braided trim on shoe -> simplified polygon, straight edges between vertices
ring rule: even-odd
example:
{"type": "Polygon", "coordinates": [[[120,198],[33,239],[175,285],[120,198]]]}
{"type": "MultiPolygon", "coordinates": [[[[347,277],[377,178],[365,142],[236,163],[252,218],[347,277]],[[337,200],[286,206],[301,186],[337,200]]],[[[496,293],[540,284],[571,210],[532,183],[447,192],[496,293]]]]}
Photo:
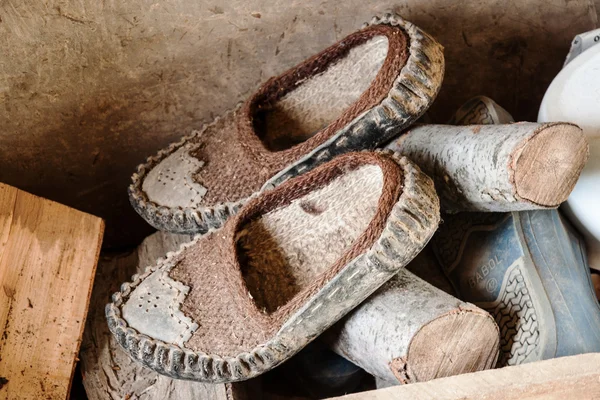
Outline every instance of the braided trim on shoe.
{"type": "Polygon", "coordinates": [[[439,92],[444,75],[445,64],[442,45],[417,26],[397,15],[388,13],[380,17],[375,17],[362,27],[385,24],[399,27],[409,36],[409,56],[385,99],[378,105],[358,116],[354,120],[324,143],[299,160],[277,174],[267,181],[261,190],[270,189],[297,175],[304,173],[333,158],[350,150],[374,148],[386,143],[419,118],[429,107],[439,92]],[[377,138],[373,138],[373,132],[380,132],[377,138]]]}
{"type": "Polygon", "coordinates": [[[381,150],[382,154],[390,157],[401,166],[404,174],[404,187],[388,218],[383,232],[370,249],[354,259],[313,297],[289,318],[279,331],[268,341],[234,357],[229,357],[192,351],[179,346],[154,339],[140,333],[129,326],[122,316],[121,308],[131,292],[141,281],[159,268],[173,268],[179,253],[198,242],[200,235],[191,242],[182,245],[178,251],[170,253],[154,267],[148,268],[144,274],[133,276],[133,282],[122,285],[121,290],[113,295],[112,300],[105,308],[109,327],[119,343],[133,359],[162,374],[174,378],[216,383],[240,381],[254,377],[284,362],[367,297],[413,259],[427,243],[435,231],[439,222],[439,201],[430,178],[423,174],[411,161],[390,150],[381,150]]]}
{"type": "Polygon", "coordinates": [[[146,221],[159,230],[185,234],[205,233],[212,229],[220,228],[229,217],[237,212],[247,199],[236,202],[218,204],[213,207],[168,207],[162,206],[150,200],[142,188],[143,182],[150,170],[182,147],[189,146],[189,151],[193,150],[197,147],[189,142],[199,137],[210,128],[218,124],[221,120],[230,118],[242,107],[240,102],[235,108],[226,112],[209,123],[203,125],[201,129],[183,137],[178,141],[159,151],[156,155],[148,157],[144,163],[138,165],[136,172],[132,176],[132,182],[128,188],[130,202],[133,207],[146,221]]]}

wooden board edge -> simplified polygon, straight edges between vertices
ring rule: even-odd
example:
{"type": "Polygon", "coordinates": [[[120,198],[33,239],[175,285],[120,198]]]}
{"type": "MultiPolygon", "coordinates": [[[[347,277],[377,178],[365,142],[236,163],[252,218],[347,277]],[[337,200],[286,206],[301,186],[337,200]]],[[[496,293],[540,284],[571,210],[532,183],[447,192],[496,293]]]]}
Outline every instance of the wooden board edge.
{"type": "Polygon", "coordinates": [[[34,198],[41,201],[45,201],[60,205],[60,206],[65,207],[73,211],[98,220],[101,223],[99,227],[99,234],[102,234],[101,238],[103,237],[105,226],[104,220],[102,218],[84,211],[77,209],[54,200],[40,196],[14,186],[12,186],[2,182],[0,182],[0,191],[4,190],[4,186],[5,187],[11,190],[16,190],[17,194],[21,193],[34,198]]]}
{"type": "Polygon", "coordinates": [[[573,356],[562,357],[520,365],[501,368],[437,379],[432,381],[391,387],[332,398],[327,400],[429,400],[462,400],[484,398],[492,400],[501,399],[514,399],[571,398],[574,393],[578,399],[596,399],[600,393],[600,353],[589,353],[573,356]]]}
{"type": "Polygon", "coordinates": [[[79,353],[80,353],[84,333],[89,313],[89,309],[98,265],[104,236],[105,226],[105,222],[102,218],[94,216],[90,214],[83,213],[97,219],[98,226],[97,227],[98,232],[97,233],[98,237],[91,274],[92,278],[88,289],[85,307],[86,308],[86,312],[82,319],[76,347],[77,358],[75,363],[73,363],[68,385],[67,390],[67,400],[69,400],[71,392],[76,367],[80,359],[79,353]]]}

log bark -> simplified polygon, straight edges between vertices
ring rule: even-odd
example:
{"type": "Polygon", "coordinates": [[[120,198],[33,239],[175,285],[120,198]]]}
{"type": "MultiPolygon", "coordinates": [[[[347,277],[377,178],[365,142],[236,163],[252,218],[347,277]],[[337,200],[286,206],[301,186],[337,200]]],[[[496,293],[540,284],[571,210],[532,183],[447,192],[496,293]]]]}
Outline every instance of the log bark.
{"type": "Polygon", "coordinates": [[[393,278],[350,314],[328,331],[325,338],[333,350],[385,382],[408,383],[417,382],[490,368],[495,365],[498,354],[499,336],[497,325],[488,313],[472,305],[461,301],[434,287],[408,271],[403,270],[393,278]]]}
{"type": "Polygon", "coordinates": [[[421,125],[411,130],[387,146],[402,153],[417,163],[423,171],[434,179],[443,209],[448,212],[469,211],[503,212],[536,209],[555,208],[568,198],[587,160],[588,146],[580,128],[569,123],[516,123],[504,125],[473,125],[469,126],[421,125]]]}
{"type": "Polygon", "coordinates": [[[390,382],[377,377],[375,377],[375,382],[376,388],[377,390],[382,389],[388,388],[389,387],[396,386],[399,384],[396,382],[390,382]]]}
{"type": "Polygon", "coordinates": [[[123,399],[138,400],[247,400],[259,398],[254,394],[258,389],[256,380],[228,385],[220,384],[205,384],[197,382],[171,379],[144,367],[132,360],[120,347],[109,331],[104,314],[104,307],[112,293],[118,290],[121,283],[128,281],[133,274],[142,272],[146,266],[154,264],[159,257],[163,257],[166,253],[177,249],[180,244],[190,240],[191,236],[158,232],[150,236],[133,252],[117,254],[104,254],[101,258],[92,297],[89,314],[80,354],[83,383],[89,400],[119,400],[123,399]]]}

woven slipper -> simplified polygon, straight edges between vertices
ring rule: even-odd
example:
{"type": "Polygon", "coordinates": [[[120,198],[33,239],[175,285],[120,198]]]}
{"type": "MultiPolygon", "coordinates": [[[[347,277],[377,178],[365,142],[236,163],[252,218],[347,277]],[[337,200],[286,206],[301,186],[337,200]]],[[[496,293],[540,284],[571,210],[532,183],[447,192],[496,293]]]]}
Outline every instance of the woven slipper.
{"type": "Polygon", "coordinates": [[[205,233],[211,228],[217,228],[249,198],[263,187],[271,187],[346,152],[375,148],[387,142],[419,117],[432,103],[440,87],[443,76],[444,62],[441,45],[417,27],[399,17],[389,14],[381,18],[374,18],[369,25],[281,75],[269,80],[243,104],[152,157],[138,167],[129,190],[131,204],[145,220],[158,229],[178,233],[205,233]]]}
{"type": "Polygon", "coordinates": [[[121,345],[135,360],[160,373],[171,377],[217,383],[243,380],[259,375],[288,359],[361,302],[415,257],[429,240],[439,223],[439,203],[431,180],[407,159],[391,152],[361,152],[343,155],[252,199],[220,230],[214,230],[183,246],[130,283],[123,284],[106,309],[109,327],[121,345]]]}

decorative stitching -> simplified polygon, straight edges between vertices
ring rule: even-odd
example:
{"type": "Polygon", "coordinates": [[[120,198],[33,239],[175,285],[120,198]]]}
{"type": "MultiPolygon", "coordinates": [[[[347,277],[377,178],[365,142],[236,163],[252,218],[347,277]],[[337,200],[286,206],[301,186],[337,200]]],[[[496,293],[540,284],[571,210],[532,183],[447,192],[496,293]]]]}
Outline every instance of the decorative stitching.
{"type": "MultiPolygon", "coordinates": [[[[225,220],[236,212],[246,200],[229,203],[223,203],[215,207],[168,207],[162,206],[150,200],[142,188],[143,181],[149,171],[180,148],[187,145],[194,139],[198,138],[210,128],[216,125],[223,120],[229,118],[242,107],[241,101],[231,110],[226,111],[223,115],[217,117],[209,123],[202,126],[200,130],[195,130],[190,134],[162,149],[155,155],[147,158],[145,163],[138,165],[137,170],[132,176],[132,182],[128,188],[130,201],[135,210],[154,227],[158,229],[182,233],[206,233],[211,227],[216,228],[220,227],[225,220]],[[195,229],[184,229],[191,221],[195,229]],[[215,211],[218,207],[219,215],[215,217],[215,211]],[[163,223],[157,220],[157,216],[161,216],[163,223]]],[[[192,146],[192,150],[199,146],[192,146]]]]}
{"type": "MultiPolygon", "coordinates": [[[[429,35],[413,24],[394,14],[386,14],[381,17],[376,17],[363,26],[386,24],[402,28],[409,37],[409,57],[398,75],[388,96],[378,105],[359,116],[322,145],[277,174],[264,184],[260,191],[269,190],[290,178],[313,168],[344,152],[355,150],[355,143],[373,142],[372,125],[376,123],[385,134],[377,137],[377,141],[381,144],[392,138],[397,132],[417,119],[423,114],[437,95],[443,79],[444,69],[443,47],[429,35]]],[[[141,188],[142,181],[148,171],[163,159],[192,139],[200,135],[212,126],[241,108],[241,102],[232,110],[177,142],[160,151],[156,156],[149,157],[145,163],[138,166],[128,190],[131,204],[138,213],[155,228],[176,233],[205,233],[211,228],[220,228],[228,217],[235,214],[248,199],[227,203],[213,207],[189,208],[170,208],[161,206],[149,200],[141,188]]]]}
{"type": "MultiPolygon", "coordinates": [[[[399,131],[400,127],[408,125],[422,115],[436,96],[443,78],[443,71],[444,59],[441,46],[430,36],[411,23],[396,15],[386,14],[382,17],[374,17],[370,23],[362,27],[378,24],[388,24],[394,26],[400,26],[409,36],[409,47],[410,55],[405,65],[401,70],[388,96],[378,105],[362,114],[320,146],[277,174],[267,181],[261,190],[270,189],[299,174],[301,167],[303,172],[305,165],[312,169],[322,162],[332,158],[347,150],[345,144],[351,138],[361,140],[369,138],[370,126],[375,120],[380,120],[385,117],[389,126],[385,129],[390,137],[379,137],[381,143],[385,142],[393,137],[399,131]],[[317,154],[322,147],[327,147],[331,149],[327,159],[317,154]],[[438,70],[433,70],[438,66],[438,70]]],[[[382,125],[382,121],[377,124],[382,125]]]]}
{"type": "Polygon", "coordinates": [[[181,290],[170,283],[169,280],[173,280],[167,274],[173,266],[170,266],[167,271],[163,269],[160,273],[163,279],[159,278],[159,279],[163,284],[176,291],[176,296],[172,299],[171,304],[167,307],[173,311],[170,315],[172,317],[180,324],[183,323],[185,326],[187,331],[185,335],[181,334],[180,336],[183,341],[187,340],[192,333],[197,329],[197,324],[188,325],[187,321],[179,317],[178,313],[184,314],[181,311],[181,306],[185,297],[186,293],[181,290]]]}
{"type": "Polygon", "coordinates": [[[314,297],[317,302],[308,302],[296,312],[272,339],[247,353],[225,359],[221,356],[192,351],[148,337],[131,328],[122,317],[120,308],[131,290],[160,266],[169,265],[186,248],[195,245],[202,236],[196,236],[193,241],[181,245],[177,252],[168,253],[166,258],[159,261],[156,267],[150,267],[140,276],[134,276],[132,284],[123,284],[121,290],[113,295],[113,303],[107,305],[106,312],[109,327],[122,347],[135,359],[162,374],[176,378],[197,380],[216,383],[244,380],[258,375],[284,361],[292,355],[318,333],[309,330],[332,321],[318,320],[330,318],[322,313],[314,313],[318,306],[343,307],[349,310],[364,299],[355,295],[348,297],[346,292],[335,279],[345,280],[360,270],[371,273],[379,279],[361,291],[361,295],[365,298],[411,260],[429,240],[439,221],[439,203],[431,180],[406,158],[387,149],[380,152],[388,155],[403,167],[405,180],[403,191],[389,216],[383,233],[370,250],[352,261],[314,297]],[[421,234],[409,235],[407,231],[399,231],[391,228],[395,221],[411,217],[403,211],[410,206],[413,213],[421,212],[426,223],[421,234]],[[386,247],[383,242],[394,236],[397,249],[394,256],[386,255],[382,249],[386,247]],[[408,254],[405,249],[416,243],[414,250],[408,254]],[[303,324],[307,318],[311,321],[310,325],[303,324]],[[199,369],[198,364],[208,366],[199,369]],[[296,329],[304,329],[297,334],[296,329]]]}

